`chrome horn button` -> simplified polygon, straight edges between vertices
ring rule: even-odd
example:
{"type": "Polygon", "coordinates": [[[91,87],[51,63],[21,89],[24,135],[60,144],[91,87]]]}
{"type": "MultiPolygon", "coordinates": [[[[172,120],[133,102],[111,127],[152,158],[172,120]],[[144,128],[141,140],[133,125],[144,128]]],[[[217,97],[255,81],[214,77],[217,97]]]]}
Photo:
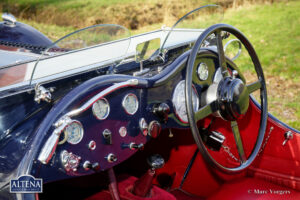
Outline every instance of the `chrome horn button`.
{"type": "Polygon", "coordinates": [[[234,79],[230,77],[226,77],[219,83],[217,95],[218,101],[219,113],[223,119],[230,121],[232,121],[236,120],[240,118],[247,112],[249,105],[249,93],[246,86],[245,85],[241,79],[237,78],[234,79]]]}

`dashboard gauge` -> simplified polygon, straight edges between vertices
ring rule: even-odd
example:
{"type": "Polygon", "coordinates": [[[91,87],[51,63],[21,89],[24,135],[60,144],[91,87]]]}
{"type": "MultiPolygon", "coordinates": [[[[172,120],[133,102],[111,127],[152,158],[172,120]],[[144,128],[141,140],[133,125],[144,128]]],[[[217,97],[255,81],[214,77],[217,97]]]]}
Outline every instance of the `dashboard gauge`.
{"type": "Polygon", "coordinates": [[[82,125],[79,121],[74,120],[74,121],[70,122],[72,123],[68,125],[64,131],[67,136],[68,137],[67,142],[71,144],[77,144],[82,140],[84,132],[82,125]]]}
{"type": "Polygon", "coordinates": [[[122,105],[125,110],[127,114],[133,115],[137,112],[139,103],[136,95],[131,93],[128,94],[123,98],[122,105]]]}
{"type": "Polygon", "coordinates": [[[102,98],[100,99],[93,104],[92,110],[95,117],[100,120],[106,119],[108,116],[110,111],[110,107],[108,101],[104,98],[102,98]]]}
{"type": "MultiPolygon", "coordinates": [[[[179,82],[175,88],[172,99],[172,102],[174,106],[175,112],[180,121],[184,123],[188,123],[186,108],[185,91],[185,80],[183,80],[179,82]]],[[[194,86],[193,84],[192,97],[192,99],[194,111],[197,111],[199,107],[199,100],[198,95],[194,86]]]]}
{"type": "Polygon", "coordinates": [[[208,80],[207,79],[209,74],[209,70],[207,65],[204,63],[200,63],[198,66],[197,70],[198,78],[202,81],[208,80]]]}

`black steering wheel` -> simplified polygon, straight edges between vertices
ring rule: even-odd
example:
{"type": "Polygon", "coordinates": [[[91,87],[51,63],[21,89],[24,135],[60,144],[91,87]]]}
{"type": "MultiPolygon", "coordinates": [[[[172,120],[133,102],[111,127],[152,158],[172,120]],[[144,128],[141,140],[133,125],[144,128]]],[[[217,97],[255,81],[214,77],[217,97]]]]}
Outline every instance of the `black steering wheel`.
{"type": "Polygon", "coordinates": [[[247,38],[237,29],[230,25],[224,24],[215,24],[204,31],[197,40],[190,54],[187,65],[185,91],[186,99],[187,115],[193,136],[199,150],[207,162],[216,168],[227,173],[239,172],[249,167],[258,154],[264,138],[266,128],[268,112],[267,111],[267,94],[265,80],[260,62],[256,53],[253,47],[247,38]],[[201,46],[208,37],[213,34],[217,41],[217,49],[219,64],[220,69],[221,67],[222,80],[211,91],[215,92],[215,99],[203,106],[197,111],[194,112],[192,101],[192,88],[193,76],[193,72],[198,71],[194,69],[196,67],[195,62],[201,46]],[[237,167],[226,167],[222,165],[213,158],[207,150],[197,127],[197,122],[202,119],[213,113],[219,116],[226,121],[230,121],[232,130],[240,159],[240,165],[237,167]],[[238,38],[245,47],[249,54],[254,65],[258,80],[248,85],[241,79],[230,75],[228,68],[228,61],[225,56],[222,41],[222,32],[226,32],[231,34],[238,38]],[[249,105],[250,94],[256,90],[260,90],[261,106],[261,116],[258,136],[254,147],[248,159],[245,154],[241,138],[237,121],[240,118],[247,112],[249,105]]]}

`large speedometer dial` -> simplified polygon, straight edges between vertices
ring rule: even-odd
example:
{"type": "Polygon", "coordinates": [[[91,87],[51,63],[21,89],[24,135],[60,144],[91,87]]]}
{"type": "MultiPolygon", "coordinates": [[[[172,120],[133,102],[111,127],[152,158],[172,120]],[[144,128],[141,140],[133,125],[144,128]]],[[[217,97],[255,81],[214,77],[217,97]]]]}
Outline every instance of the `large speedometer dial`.
{"type": "Polygon", "coordinates": [[[79,121],[74,120],[74,121],[70,122],[72,123],[68,125],[64,131],[67,136],[67,142],[71,144],[77,144],[82,140],[84,132],[82,125],[79,121]]]}
{"type": "MultiPolygon", "coordinates": [[[[185,100],[186,102],[185,95],[185,80],[183,80],[179,82],[175,88],[173,95],[172,100],[174,106],[175,112],[180,121],[184,123],[188,123],[186,108],[186,105],[185,100]]],[[[192,95],[192,99],[194,111],[198,111],[197,110],[199,107],[199,100],[198,95],[193,85],[192,95]]]]}
{"type": "Polygon", "coordinates": [[[133,115],[134,114],[135,114],[138,109],[138,105],[139,105],[137,97],[135,94],[130,93],[128,94],[124,97],[124,98],[122,102],[122,105],[127,114],[133,115]]]}
{"type": "Polygon", "coordinates": [[[93,104],[92,110],[95,117],[100,120],[106,119],[108,116],[110,111],[110,107],[108,102],[105,98],[101,98],[103,99],[100,99],[93,104]]]}

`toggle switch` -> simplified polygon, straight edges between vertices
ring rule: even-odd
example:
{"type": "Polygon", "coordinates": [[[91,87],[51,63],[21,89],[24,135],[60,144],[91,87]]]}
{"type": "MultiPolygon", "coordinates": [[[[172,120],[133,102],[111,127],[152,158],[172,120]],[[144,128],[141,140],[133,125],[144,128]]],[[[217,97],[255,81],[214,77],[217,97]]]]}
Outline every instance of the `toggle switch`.
{"type": "Polygon", "coordinates": [[[144,144],[143,143],[137,144],[133,142],[129,143],[131,144],[122,144],[122,148],[128,148],[132,150],[142,150],[144,148],[144,144]]]}

